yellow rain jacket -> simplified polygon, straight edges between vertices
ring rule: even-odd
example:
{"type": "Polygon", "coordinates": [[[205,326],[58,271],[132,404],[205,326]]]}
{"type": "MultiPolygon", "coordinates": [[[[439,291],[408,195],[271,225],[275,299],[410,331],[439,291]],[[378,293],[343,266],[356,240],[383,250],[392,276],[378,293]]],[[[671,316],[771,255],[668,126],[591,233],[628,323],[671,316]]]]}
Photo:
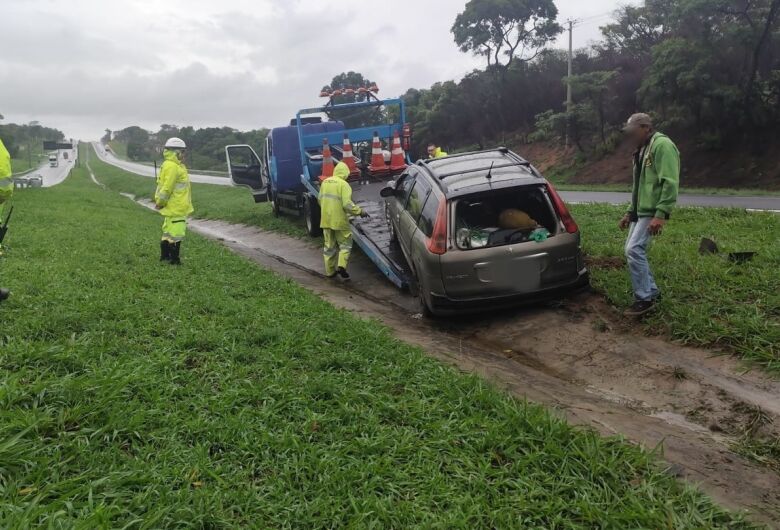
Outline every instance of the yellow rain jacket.
{"type": "Polygon", "coordinates": [[[12,177],[11,158],[9,153],[0,138],[0,204],[8,200],[12,196],[14,189],[13,181],[12,177]]]}
{"type": "Polygon", "coordinates": [[[352,200],[352,190],[347,181],[350,174],[350,169],[345,163],[339,162],[334,169],[334,175],[324,180],[320,189],[319,200],[321,211],[321,228],[342,231],[350,231],[349,216],[355,216],[360,215],[362,211],[352,200]]]}
{"type": "Polygon", "coordinates": [[[437,147],[434,152],[433,157],[434,159],[438,158],[447,157],[448,153],[443,151],[440,147],[437,147]]]}
{"type": "Polygon", "coordinates": [[[194,211],[191,199],[191,186],[186,166],[180,161],[175,151],[166,149],[164,153],[164,160],[157,179],[157,188],[155,194],[155,203],[162,207],[160,213],[167,217],[185,217],[194,211]]]}

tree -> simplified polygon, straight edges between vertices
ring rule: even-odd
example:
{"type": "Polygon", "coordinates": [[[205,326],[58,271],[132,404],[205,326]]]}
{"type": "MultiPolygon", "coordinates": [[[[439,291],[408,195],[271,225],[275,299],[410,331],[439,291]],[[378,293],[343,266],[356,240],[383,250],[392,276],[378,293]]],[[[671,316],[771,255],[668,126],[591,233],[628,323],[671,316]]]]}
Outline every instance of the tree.
{"type": "Polygon", "coordinates": [[[558,12],[553,0],[470,0],[466,5],[465,10],[457,16],[452,31],[456,43],[463,53],[469,52],[486,58],[488,66],[505,70],[509,68],[515,60],[530,61],[552,40],[563,30],[556,20],[558,12]]]}

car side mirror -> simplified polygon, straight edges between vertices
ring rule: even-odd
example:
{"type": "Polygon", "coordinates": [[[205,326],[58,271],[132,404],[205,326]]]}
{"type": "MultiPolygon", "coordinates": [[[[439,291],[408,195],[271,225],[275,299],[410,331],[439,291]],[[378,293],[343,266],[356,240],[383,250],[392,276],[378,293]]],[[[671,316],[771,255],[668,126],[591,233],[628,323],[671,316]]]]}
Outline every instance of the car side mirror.
{"type": "Polygon", "coordinates": [[[396,193],[395,189],[391,187],[384,187],[380,192],[380,196],[383,198],[387,198],[394,197],[396,193]]]}

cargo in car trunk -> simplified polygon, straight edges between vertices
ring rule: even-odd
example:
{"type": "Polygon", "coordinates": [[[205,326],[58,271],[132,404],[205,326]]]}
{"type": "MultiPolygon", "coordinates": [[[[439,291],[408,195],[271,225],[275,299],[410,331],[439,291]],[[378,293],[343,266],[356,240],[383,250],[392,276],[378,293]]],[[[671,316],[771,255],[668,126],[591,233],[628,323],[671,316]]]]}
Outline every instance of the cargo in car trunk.
{"type": "Polygon", "coordinates": [[[450,298],[461,300],[515,295],[539,291],[576,280],[579,252],[579,234],[569,234],[563,228],[543,184],[489,191],[453,200],[451,237],[455,243],[441,259],[444,288],[450,298]]]}

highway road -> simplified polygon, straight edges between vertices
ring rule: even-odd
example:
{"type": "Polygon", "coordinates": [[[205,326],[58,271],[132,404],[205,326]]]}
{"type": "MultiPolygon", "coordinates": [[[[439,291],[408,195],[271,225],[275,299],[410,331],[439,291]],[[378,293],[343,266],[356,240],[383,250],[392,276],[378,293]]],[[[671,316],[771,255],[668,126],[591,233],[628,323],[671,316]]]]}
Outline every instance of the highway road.
{"type": "MultiPolygon", "coordinates": [[[[135,174],[147,177],[154,178],[154,167],[141,164],[120,159],[112,153],[106,151],[100,142],[93,142],[93,146],[99,158],[105,162],[135,174]]],[[[219,185],[225,185],[229,186],[233,183],[226,177],[219,177],[199,174],[190,172],[189,177],[192,182],[219,185]]]]}
{"type": "Polygon", "coordinates": [[[40,167],[22,175],[22,177],[31,177],[40,176],[43,181],[43,187],[51,187],[62,183],[68,176],[70,171],[74,166],[77,155],[77,150],[60,150],[58,153],[58,167],[51,167],[48,160],[43,163],[40,167]],[[69,159],[63,158],[66,152],[69,159]]]}
{"type": "MultiPolygon", "coordinates": [[[[780,196],[742,196],[681,194],[678,201],[680,206],[715,207],[748,209],[753,210],[780,211],[780,196]]],[[[576,203],[627,204],[631,199],[630,194],[617,192],[574,191],[572,192],[560,192],[565,202],[576,203]]],[[[99,142],[94,142],[95,151],[102,160],[110,164],[136,174],[149,177],[154,177],[154,169],[148,166],[119,159],[112,154],[105,151],[99,142]]],[[[229,178],[194,174],[189,175],[193,182],[221,185],[231,185],[229,178]]]]}
{"type": "MultiPolygon", "coordinates": [[[[698,195],[680,194],[677,205],[684,206],[713,207],[734,208],[754,210],[780,211],[780,196],[738,196],[716,195],[698,195]]],[[[563,199],[569,203],[594,203],[617,204],[630,204],[631,197],[630,193],[610,192],[594,192],[576,191],[574,192],[560,192],[563,199]]]]}

